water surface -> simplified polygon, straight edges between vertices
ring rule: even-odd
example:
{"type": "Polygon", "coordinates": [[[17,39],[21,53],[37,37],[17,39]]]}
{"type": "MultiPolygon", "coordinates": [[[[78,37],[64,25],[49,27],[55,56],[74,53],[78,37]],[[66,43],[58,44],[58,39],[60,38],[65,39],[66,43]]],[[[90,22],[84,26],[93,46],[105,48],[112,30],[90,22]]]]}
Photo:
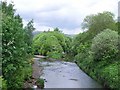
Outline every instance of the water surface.
{"type": "Polygon", "coordinates": [[[43,71],[43,75],[40,77],[43,78],[45,79],[45,88],[101,88],[103,87],[94,80],[82,71],[75,63],[69,62],[60,61],[56,61],[54,62],[41,62],[40,64],[44,67],[43,71]]]}

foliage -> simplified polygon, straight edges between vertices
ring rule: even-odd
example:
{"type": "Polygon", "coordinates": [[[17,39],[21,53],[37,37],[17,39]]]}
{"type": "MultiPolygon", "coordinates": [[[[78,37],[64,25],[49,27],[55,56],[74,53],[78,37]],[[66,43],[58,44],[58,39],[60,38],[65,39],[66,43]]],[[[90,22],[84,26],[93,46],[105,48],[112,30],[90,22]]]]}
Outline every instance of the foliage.
{"type": "Polygon", "coordinates": [[[80,42],[77,48],[77,55],[75,57],[76,60],[78,65],[79,65],[81,69],[82,69],[89,75],[100,83],[104,85],[102,86],[105,86],[114,89],[112,88],[117,88],[119,87],[118,83],[119,85],[118,74],[118,63],[120,63],[119,58],[116,57],[120,56],[118,54],[118,33],[109,29],[107,29],[103,31],[97,35],[96,36],[92,41],[92,46],[87,40],[85,41],[81,41],[81,44],[80,42]]]}
{"type": "Polygon", "coordinates": [[[33,51],[32,46],[33,34],[32,33],[35,29],[33,23],[33,18],[32,20],[28,22],[27,27],[26,25],[24,29],[25,31],[25,35],[26,33],[25,38],[25,42],[26,42],[28,47],[27,48],[28,50],[26,51],[30,54],[31,53],[32,55],[33,51]]]}
{"type": "Polygon", "coordinates": [[[108,12],[102,12],[104,13],[99,13],[95,15],[91,15],[86,17],[84,20],[83,24],[83,28],[88,29],[88,30],[84,32],[77,35],[75,36],[77,37],[73,38],[72,47],[72,52],[74,56],[75,54],[75,59],[79,67],[82,69],[89,75],[94,79],[96,80],[105,86],[106,86],[113,89],[119,87],[118,82],[119,84],[118,77],[118,66],[117,66],[120,61],[119,56],[119,48],[120,46],[118,42],[119,38],[119,36],[117,32],[116,33],[118,26],[118,22],[117,25],[114,19],[114,15],[112,13],[108,12]],[[106,29],[109,28],[111,29],[106,29]]]}
{"type": "Polygon", "coordinates": [[[1,14],[2,10],[2,6],[0,4],[0,77],[2,74],[2,57],[1,59],[2,55],[2,12],[1,14]]]}
{"type": "Polygon", "coordinates": [[[58,59],[56,58],[61,58],[63,54],[63,52],[65,53],[69,53],[70,51],[69,47],[70,48],[69,44],[70,46],[70,39],[60,32],[55,30],[56,31],[50,31],[41,33],[38,35],[34,37],[33,42],[34,51],[42,55],[46,55],[50,57],[54,58],[58,59]]]}
{"type": "Polygon", "coordinates": [[[6,81],[7,86],[9,86],[6,88],[11,89],[11,90],[17,88],[15,89],[21,88],[24,82],[26,75],[31,74],[30,72],[26,72],[25,69],[31,67],[31,64],[29,62],[28,57],[30,57],[29,53],[27,53],[28,47],[28,45],[25,39],[26,35],[26,31],[25,33],[23,26],[22,19],[19,15],[15,15],[15,9],[13,7],[15,6],[12,4],[8,4],[7,6],[7,2],[1,2],[0,6],[2,6],[2,71],[3,77],[6,81]]]}
{"type": "MultiPolygon", "coordinates": [[[[6,5],[8,4],[6,2],[2,2],[1,4],[0,2],[0,7],[2,7],[2,21],[1,19],[2,25],[2,49],[0,48],[2,51],[2,66],[3,77],[0,76],[0,79],[3,83],[3,88],[12,90],[17,89],[22,87],[25,79],[29,79],[30,76],[31,78],[32,70],[31,66],[32,62],[32,52],[34,49],[34,53],[37,54],[45,55],[49,57],[57,59],[69,56],[70,55],[74,55],[78,65],[79,65],[81,69],[82,69],[93,78],[97,80],[105,86],[107,86],[111,88],[120,88],[119,85],[120,80],[118,80],[118,66],[120,63],[119,55],[120,51],[118,50],[120,47],[120,43],[119,41],[120,37],[116,31],[119,30],[118,26],[119,28],[120,22],[116,23],[114,19],[114,15],[110,12],[105,12],[87,16],[84,20],[82,25],[84,29],[88,29],[88,30],[84,32],[77,35],[73,40],[64,34],[57,28],[56,28],[52,31],[43,32],[37,35],[33,38],[32,32],[36,29],[33,26],[33,20],[30,21],[24,29],[23,26],[22,19],[19,15],[15,15],[15,11],[14,6],[13,4],[6,5]]],[[[42,79],[38,79],[37,81],[38,87],[39,85],[42,89],[44,86],[44,80],[42,79]]]]}
{"type": "Polygon", "coordinates": [[[65,53],[69,53],[70,52],[71,44],[70,46],[71,40],[71,38],[66,36],[58,30],[59,31],[56,31],[56,27],[53,32],[50,32],[58,39],[59,43],[63,49],[63,50],[65,53]]]}
{"type": "Polygon", "coordinates": [[[54,30],[54,31],[58,32],[62,32],[59,30],[60,29],[56,27],[54,30]]]}
{"type": "Polygon", "coordinates": [[[73,40],[72,47],[73,54],[76,55],[79,53],[77,52],[81,46],[82,44],[82,46],[87,44],[87,48],[90,48],[92,43],[92,39],[98,34],[102,31],[108,28],[112,30],[117,31],[118,26],[117,25],[115,20],[114,19],[114,14],[110,12],[106,12],[108,11],[105,12],[92,15],[86,16],[82,24],[82,28],[85,29],[86,29],[86,31],[77,35],[73,40]]]}
{"type": "Polygon", "coordinates": [[[105,30],[96,36],[93,40],[91,48],[92,52],[93,52],[94,60],[98,61],[103,60],[107,60],[111,61],[109,60],[113,61],[116,57],[118,53],[118,33],[114,31],[109,30],[111,29],[107,29],[105,30]]]}
{"type": "Polygon", "coordinates": [[[6,80],[4,80],[4,79],[1,75],[0,78],[0,89],[3,90],[1,89],[6,90],[7,90],[7,87],[6,80]]]}
{"type": "Polygon", "coordinates": [[[81,33],[80,32],[77,36],[76,34],[76,37],[73,38],[72,47],[72,51],[73,55],[76,55],[80,53],[81,52],[85,53],[83,52],[90,48],[91,44],[91,42],[90,35],[88,31],[82,33],[81,33]]]}
{"type": "Polygon", "coordinates": [[[93,39],[95,35],[96,35],[105,29],[109,28],[109,29],[117,31],[118,27],[117,28],[116,23],[114,19],[114,14],[110,12],[106,11],[105,12],[92,15],[86,16],[86,17],[83,22],[82,24],[82,28],[85,29],[87,29],[89,33],[88,32],[89,36],[89,39],[93,39]]]}
{"type": "Polygon", "coordinates": [[[116,63],[111,64],[108,66],[104,68],[103,69],[101,73],[101,79],[104,83],[105,81],[106,86],[109,86],[111,88],[120,88],[119,83],[119,76],[118,72],[119,74],[118,68],[118,64],[120,64],[120,63],[116,62],[116,63]]]}
{"type": "Polygon", "coordinates": [[[56,51],[51,51],[53,52],[47,52],[48,57],[50,57],[56,59],[60,59],[62,57],[62,53],[60,53],[56,51]]]}
{"type": "Polygon", "coordinates": [[[40,78],[41,79],[37,79],[37,86],[42,89],[44,88],[44,79],[40,78]]]}
{"type": "Polygon", "coordinates": [[[47,32],[39,34],[39,38],[38,39],[34,39],[33,44],[34,46],[32,47],[37,47],[37,49],[36,48],[34,49],[39,50],[37,51],[42,55],[46,55],[50,52],[53,51],[57,51],[61,53],[63,51],[62,48],[59,43],[56,37],[52,35],[50,34],[52,33],[45,33],[47,32]],[[38,48],[39,48],[40,49],[38,49],[38,48]]]}

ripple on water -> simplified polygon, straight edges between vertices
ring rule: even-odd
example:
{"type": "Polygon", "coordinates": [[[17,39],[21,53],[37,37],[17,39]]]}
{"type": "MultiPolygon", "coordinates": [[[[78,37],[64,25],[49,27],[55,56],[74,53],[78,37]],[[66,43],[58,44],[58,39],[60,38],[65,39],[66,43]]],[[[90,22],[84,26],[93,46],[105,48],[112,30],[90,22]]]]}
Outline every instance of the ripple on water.
{"type": "Polygon", "coordinates": [[[102,86],[100,85],[86,74],[80,69],[79,68],[75,63],[67,62],[60,61],[56,61],[54,62],[43,62],[41,63],[44,68],[43,73],[44,73],[43,76],[44,79],[48,81],[46,82],[45,83],[45,88],[98,88],[102,86]]]}

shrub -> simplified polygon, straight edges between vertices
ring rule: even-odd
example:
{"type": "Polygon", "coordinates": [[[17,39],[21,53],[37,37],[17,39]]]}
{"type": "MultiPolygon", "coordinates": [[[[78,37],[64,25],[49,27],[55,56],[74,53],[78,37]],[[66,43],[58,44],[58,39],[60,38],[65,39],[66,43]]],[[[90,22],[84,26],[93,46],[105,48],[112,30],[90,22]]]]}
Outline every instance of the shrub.
{"type": "Polygon", "coordinates": [[[56,59],[60,59],[62,57],[62,53],[56,52],[58,51],[52,51],[54,52],[49,52],[47,53],[48,57],[50,57],[56,59]]]}
{"type": "Polygon", "coordinates": [[[4,79],[1,75],[0,78],[0,89],[3,90],[1,89],[6,90],[7,90],[7,87],[6,80],[4,80],[4,79]]]}
{"type": "Polygon", "coordinates": [[[118,53],[118,36],[119,36],[117,32],[113,31],[109,30],[111,29],[107,29],[105,30],[97,35],[98,36],[94,37],[91,48],[92,53],[93,51],[93,56],[95,61],[107,60],[109,62],[114,61],[118,53]]]}
{"type": "Polygon", "coordinates": [[[89,47],[90,45],[90,43],[87,43],[87,41],[83,43],[82,42],[77,43],[77,48],[76,46],[77,50],[76,48],[77,55],[75,57],[80,68],[83,70],[94,79],[100,83],[104,85],[102,86],[106,86],[113,89],[116,88],[120,88],[119,85],[119,69],[118,65],[120,64],[118,64],[120,61],[118,60],[120,60],[118,56],[119,56],[118,53],[118,46],[119,46],[118,42],[118,38],[119,36],[117,32],[109,30],[110,29],[107,29],[105,30],[100,33],[93,39],[91,47],[89,47]]]}
{"type": "Polygon", "coordinates": [[[107,29],[105,30],[100,33],[95,37],[94,37],[91,48],[92,53],[93,57],[93,65],[92,67],[94,71],[94,73],[93,74],[89,73],[94,76],[91,77],[95,76],[94,78],[98,80],[100,82],[104,84],[104,86],[106,86],[113,89],[113,88],[117,88],[119,86],[118,83],[119,83],[118,78],[118,65],[119,59],[116,57],[120,56],[118,54],[118,38],[119,36],[117,32],[115,31],[109,30],[111,29],[107,29]]]}
{"type": "Polygon", "coordinates": [[[119,64],[117,61],[116,63],[108,65],[107,67],[103,68],[101,74],[100,72],[101,76],[101,80],[106,83],[103,83],[107,86],[108,86],[113,89],[118,88],[120,88],[119,83],[119,77],[118,64],[119,64]]]}
{"type": "Polygon", "coordinates": [[[38,87],[42,89],[44,88],[44,79],[40,79],[42,78],[36,80],[38,81],[36,82],[38,87]]]}

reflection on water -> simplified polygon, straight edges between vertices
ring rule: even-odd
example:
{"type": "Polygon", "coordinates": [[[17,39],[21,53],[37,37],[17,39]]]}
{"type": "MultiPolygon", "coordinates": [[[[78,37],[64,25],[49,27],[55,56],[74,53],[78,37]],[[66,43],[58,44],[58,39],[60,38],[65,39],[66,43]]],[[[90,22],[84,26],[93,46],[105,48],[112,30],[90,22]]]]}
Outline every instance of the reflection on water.
{"type": "Polygon", "coordinates": [[[60,61],[56,61],[54,62],[41,62],[41,65],[44,67],[43,74],[41,77],[42,78],[44,78],[45,82],[45,88],[102,88],[102,86],[100,85],[86,74],[80,69],[79,68],[75,63],[67,62],[60,61]]]}

